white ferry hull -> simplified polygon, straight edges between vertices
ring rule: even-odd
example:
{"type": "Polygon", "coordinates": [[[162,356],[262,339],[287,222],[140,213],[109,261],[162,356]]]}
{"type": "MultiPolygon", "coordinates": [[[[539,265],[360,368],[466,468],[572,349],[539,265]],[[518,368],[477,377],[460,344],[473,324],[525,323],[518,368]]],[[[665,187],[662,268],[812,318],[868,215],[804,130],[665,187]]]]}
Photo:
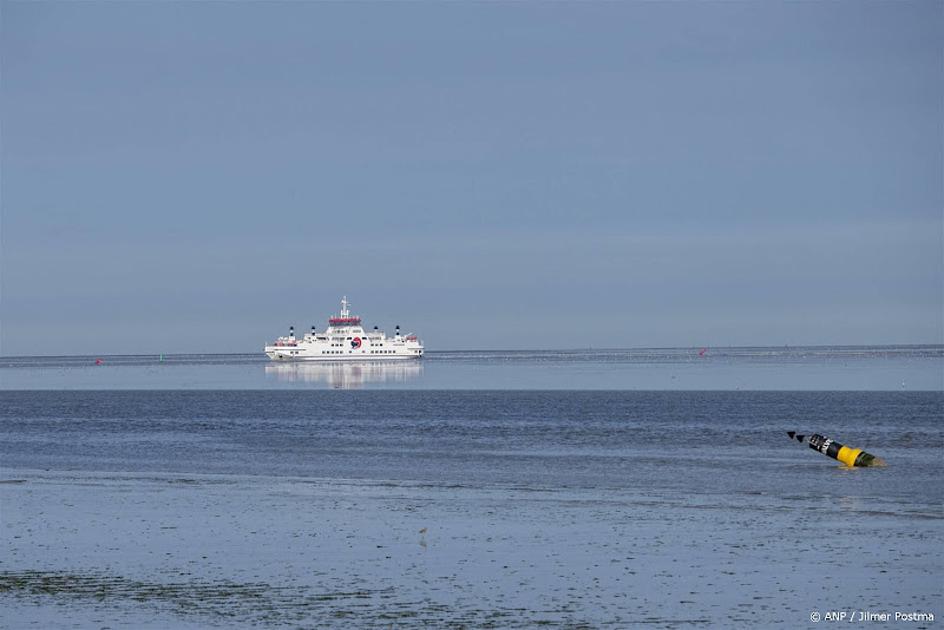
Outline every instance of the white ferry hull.
{"type": "Polygon", "coordinates": [[[380,357],[372,355],[352,355],[331,357],[292,355],[279,352],[267,352],[266,353],[270,359],[277,361],[317,362],[341,362],[360,361],[369,362],[402,361],[419,360],[422,355],[391,355],[380,357]]]}

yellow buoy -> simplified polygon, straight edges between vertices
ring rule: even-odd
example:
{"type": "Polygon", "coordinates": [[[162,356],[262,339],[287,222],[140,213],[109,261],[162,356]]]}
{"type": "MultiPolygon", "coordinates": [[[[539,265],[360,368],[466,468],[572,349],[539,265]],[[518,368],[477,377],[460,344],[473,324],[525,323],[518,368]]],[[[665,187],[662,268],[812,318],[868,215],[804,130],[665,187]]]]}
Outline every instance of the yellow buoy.
{"type": "MultiPolygon", "coordinates": [[[[810,448],[839,461],[849,467],[873,467],[886,465],[885,461],[861,449],[849,447],[819,434],[809,435],[808,444],[810,448]]],[[[805,441],[805,436],[789,430],[788,435],[791,439],[795,439],[801,443],[805,441]]]]}

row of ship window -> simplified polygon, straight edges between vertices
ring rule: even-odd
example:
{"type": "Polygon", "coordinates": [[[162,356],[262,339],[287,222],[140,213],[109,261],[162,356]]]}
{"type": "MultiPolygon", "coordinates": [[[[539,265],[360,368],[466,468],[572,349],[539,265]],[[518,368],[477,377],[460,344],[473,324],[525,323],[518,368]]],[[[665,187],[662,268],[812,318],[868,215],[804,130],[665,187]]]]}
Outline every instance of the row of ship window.
{"type": "MultiPolygon", "coordinates": [[[[395,353],[397,352],[393,350],[371,350],[370,353],[372,354],[395,353]]],[[[343,354],[343,351],[324,351],[324,350],[320,352],[323,354],[343,354]]],[[[292,354],[297,354],[297,352],[293,350],[292,354]]],[[[348,351],[348,353],[352,353],[352,351],[348,351]]]]}

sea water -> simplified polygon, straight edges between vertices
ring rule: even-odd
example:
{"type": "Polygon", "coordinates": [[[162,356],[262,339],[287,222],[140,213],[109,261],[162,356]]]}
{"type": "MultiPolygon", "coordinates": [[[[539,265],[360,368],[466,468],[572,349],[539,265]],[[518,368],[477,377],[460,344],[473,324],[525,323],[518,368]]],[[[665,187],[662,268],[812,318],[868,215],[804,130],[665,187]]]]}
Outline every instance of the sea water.
{"type": "Polygon", "coordinates": [[[9,627],[86,627],[377,626],[653,625],[662,627],[762,625],[796,628],[828,610],[932,613],[940,620],[944,579],[944,397],[939,346],[916,349],[764,349],[717,351],[615,351],[602,356],[585,353],[454,353],[399,367],[332,366],[348,372],[306,372],[307,365],[272,365],[253,356],[172,358],[106,357],[103,366],[81,359],[4,359],[0,414],[0,623],[9,627]],[[888,460],[884,469],[849,469],[787,438],[786,431],[818,432],[888,460]]]}
{"type": "Polygon", "coordinates": [[[664,390],[822,390],[941,391],[944,387],[944,346],[862,346],[650,349],[543,351],[429,351],[421,361],[329,363],[317,362],[272,362],[263,353],[220,355],[142,355],[51,357],[0,357],[0,389],[337,389],[664,390]]]}

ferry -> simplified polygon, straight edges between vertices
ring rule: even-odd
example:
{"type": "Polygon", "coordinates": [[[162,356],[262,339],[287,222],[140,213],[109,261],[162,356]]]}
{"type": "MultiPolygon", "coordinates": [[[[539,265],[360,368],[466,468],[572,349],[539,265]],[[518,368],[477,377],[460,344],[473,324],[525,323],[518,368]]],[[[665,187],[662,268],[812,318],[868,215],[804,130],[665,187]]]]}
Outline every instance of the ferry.
{"type": "Polygon", "coordinates": [[[319,333],[314,325],[302,338],[296,338],[294,326],[290,326],[288,336],[283,336],[265,347],[266,356],[275,361],[380,361],[421,359],[425,350],[420,339],[414,334],[401,334],[399,324],[393,337],[389,337],[375,325],[371,331],[366,331],[362,326],[360,317],[351,315],[347,298],[343,296],[340,314],[329,318],[327,328],[319,333]]]}

